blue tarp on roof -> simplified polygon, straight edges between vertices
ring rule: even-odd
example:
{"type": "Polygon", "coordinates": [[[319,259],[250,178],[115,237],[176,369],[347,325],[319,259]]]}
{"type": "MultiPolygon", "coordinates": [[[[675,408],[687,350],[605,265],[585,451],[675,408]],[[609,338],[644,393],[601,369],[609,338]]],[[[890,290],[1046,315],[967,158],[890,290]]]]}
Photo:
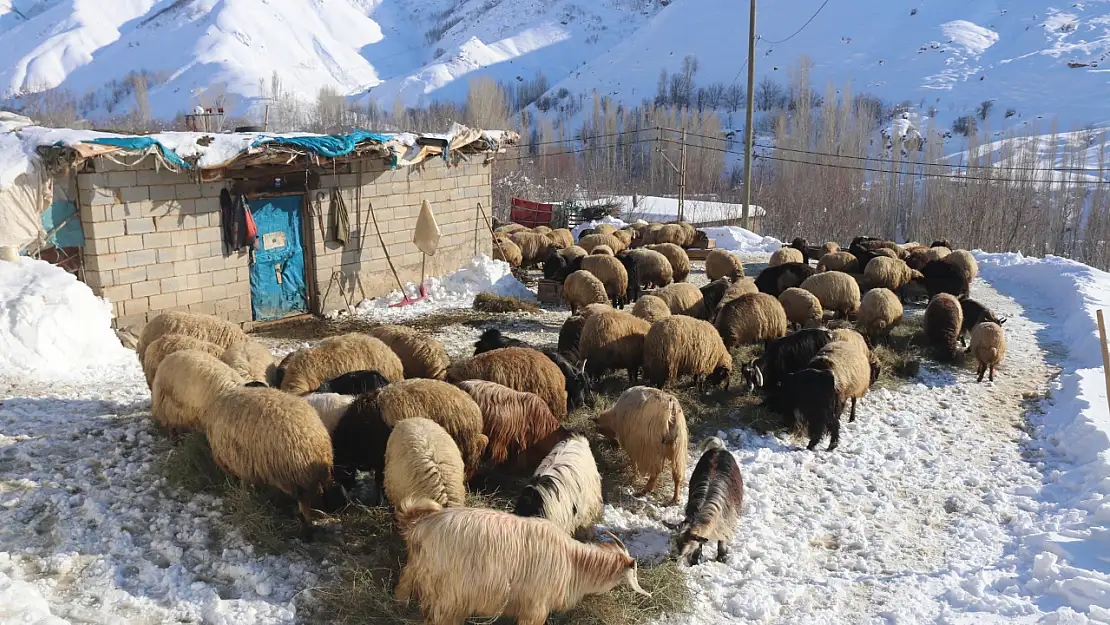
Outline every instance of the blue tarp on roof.
{"type": "Polygon", "coordinates": [[[102,138],[82,140],[85,143],[105,145],[118,147],[131,150],[141,151],[146,150],[155,145],[159,148],[164,158],[168,161],[180,167],[190,168],[190,164],[185,161],[174,151],[167,148],[158,141],[149,137],[116,137],[114,138],[102,138]]]}
{"type": "Polygon", "coordinates": [[[359,130],[346,134],[315,136],[280,137],[268,137],[260,138],[251,147],[267,144],[281,144],[292,145],[310,150],[316,153],[329,158],[336,158],[351,153],[359,143],[366,141],[373,141],[383,143],[391,139],[391,136],[359,130]]]}

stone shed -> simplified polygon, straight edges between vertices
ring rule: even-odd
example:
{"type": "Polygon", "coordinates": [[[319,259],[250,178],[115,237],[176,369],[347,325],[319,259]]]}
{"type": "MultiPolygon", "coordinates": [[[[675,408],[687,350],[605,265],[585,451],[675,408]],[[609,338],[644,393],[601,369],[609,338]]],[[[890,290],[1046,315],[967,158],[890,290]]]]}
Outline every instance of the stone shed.
{"type": "Polygon", "coordinates": [[[516,135],[457,127],[442,135],[385,135],[362,132],[336,136],[204,135],[197,133],[169,133],[147,137],[98,136],[40,148],[48,178],[71,188],[84,243],[79,276],[97,293],[112,301],[118,328],[139,326],[161,311],[178,310],[212,314],[246,325],[306,313],[323,314],[398,290],[398,279],[407,284],[452,272],[467,264],[474,255],[490,253],[491,164],[502,145],[514,141],[516,135]],[[411,240],[424,201],[430,206],[442,236],[435,254],[426,258],[411,240]],[[244,243],[247,213],[258,231],[254,245],[244,243]]]}

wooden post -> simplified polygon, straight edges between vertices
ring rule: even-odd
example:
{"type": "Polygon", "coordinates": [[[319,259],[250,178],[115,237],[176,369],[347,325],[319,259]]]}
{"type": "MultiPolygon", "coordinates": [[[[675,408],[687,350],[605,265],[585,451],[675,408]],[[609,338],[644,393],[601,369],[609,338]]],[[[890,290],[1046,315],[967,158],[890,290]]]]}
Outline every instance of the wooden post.
{"type": "Polygon", "coordinates": [[[756,0],[750,0],[750,17],[749,32],[747,90],[744,165],[744,199],[742,217],[742,227],[746,230],[750,230],[749,220],[751,199],[752,157],[754,137],[753,130],[754,104],[754,69],[756,34],[756,0]]]}
{"type": "Polygon", "coordinates": [[[1110,405],[1110,350],[1108,352],[1106,328],[1102,309],[1098,309],[1096,313],[1098,324],[1100,337],[1100,341],[1104,366],[1104,375],[1107,392],[1107,397],[1108,405],[1110,405]]]}
{"type": "Polygon", "coordinates": [[[678,207],[678,221],[684,221],[684,203],[686,187],[686,171],[687,157],[686,142],[687,130],[683,128],[681,136],[680,173],[680,189],[678,207]]]}

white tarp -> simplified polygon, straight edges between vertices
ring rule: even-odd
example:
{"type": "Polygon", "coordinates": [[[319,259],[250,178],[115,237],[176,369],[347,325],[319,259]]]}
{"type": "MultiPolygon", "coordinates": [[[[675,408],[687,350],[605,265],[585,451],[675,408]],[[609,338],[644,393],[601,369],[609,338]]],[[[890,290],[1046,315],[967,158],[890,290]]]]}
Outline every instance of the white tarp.
{"type": "Polygon", "coordinates": [[[40,240],[46,233],[42,231],[41,214],[50,204],[44,200],[44,183],[40,168],[36,164],[30,172],[19,174],[12,184],[0,187],[0,248],[9,246],[22,249],[40,240]]]}

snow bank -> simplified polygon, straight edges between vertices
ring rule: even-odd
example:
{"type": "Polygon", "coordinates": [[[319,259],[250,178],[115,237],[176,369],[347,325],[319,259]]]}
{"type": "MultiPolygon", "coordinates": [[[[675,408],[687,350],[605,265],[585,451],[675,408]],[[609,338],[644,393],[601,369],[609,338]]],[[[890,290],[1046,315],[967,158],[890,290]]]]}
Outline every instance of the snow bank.
{"type": "Polygon", "coordinates": [[[0,373],[28,373],[43,377],[64,377],[68,374],[134,359],[134,353],[122,346],[111,327],[112,311],[108,301],[94,295],[89,287],[64,270],[43,261],[22,258],[15,262],[0,261],[0,373]]]}
{"type": "Polygon", "coordinates": [[[1024,589],[1032,595],[1047,595],[1073,609],[1095,615],[1110,608],[1110,576],[1105,573],[1110,557],[1110,536],[1103,527],[1110,521],[1110,413],[1108,409],[1096,314],[1097,309],[1110,309],[1110,274],[1062,257],[1028,258],[1016,253],[990,254],[975,251],[981,276],[1022,303],[1029,317],[1045,325],[1036,338],[1044,350],[1058,355],[1061,371],[1044,406],[1044,414],[1033,419],[1046,452],[1043,471],[1047,479],[1041,495],[1059,518],[1053,531],[1030,533],[1022,537],[1018,555],[1027,562],[1029,573],[1024,589]]]}
{"type": "Polygon", "coordinates": [[[708,237],[715,240],[717,248],[743,253],[772,253],[782,247],[782,242],[772,237],[762,236],[735,226],[721,226],[719,227],[710,227],[702,229],[708,237]]]}
{"type": "MultiPolygon", "coordinates": [[[[426,281],[427,299],[404,307],[390,308],[391,304],[399,303],[403,297],[401,291],[395,291],[387,296],[361,302],[355,309],[354,314],[375,320],[393,322],[410,319],[445,309],[470,308],[477,293],[488,292],[503,296],[512,296],[528,301],[535,301],[537,296],[512,275],[511,268],[507,263],[483,255],[472,258],[468,265],[449,275],[439,278],[431,278],[426,281]]],[[[411,283],[404,288],[411,297],[419,297],[418,285],[411,283]]]]}
{"type": "Polygon", "coordinates": [[[572,234],[575,241],[578,241],[581,232],[586,229],[592,229],[602,224],[609,224],[618,229],[626,227],[630,223],[610,216],[606,216],[598,220],[593,220],[581,223],[572,229],[572,234]]]}
{"type": "Polygon", "coordinates": [[[0,571],[0,622],[16,624],[37,625],[68,625],[69,622],[53,616],[46,598],[32,584],[12,579],[0,571]]]}

